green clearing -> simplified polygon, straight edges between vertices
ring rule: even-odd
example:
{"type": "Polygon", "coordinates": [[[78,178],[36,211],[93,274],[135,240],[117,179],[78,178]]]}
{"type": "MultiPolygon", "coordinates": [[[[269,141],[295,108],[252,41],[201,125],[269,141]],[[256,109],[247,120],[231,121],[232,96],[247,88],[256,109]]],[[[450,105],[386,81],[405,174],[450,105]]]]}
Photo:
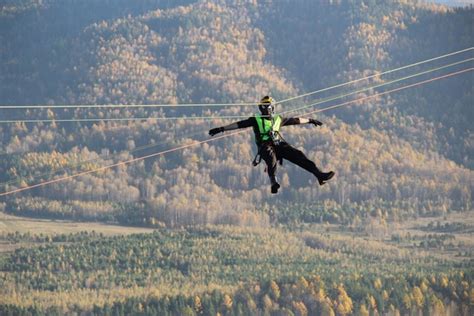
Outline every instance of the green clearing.
{"type": "Polygon", "coordinates": [[[152,229],[139,227],[112,225],[96,222],[81,222],[65,220],[57,220],[41,219],[25,217],[21,217],[10,215],[0,212],[0,233],[12,233],[17,232],[21,233],[42,234],[62,234],[75,233],[83,231],[94,231],[99,232],[105,235],[129,234],[138,233],[144,233],[153,231],[152,229]]]}
{"type": "Polygon", "coordinates": [[[25,246],[28,247],[24,242],[12,243],[6,240],[5,235],[10,234],[20,234],[43,235],[47,236],[65,234],[71,234],[83,232],[95,232],[100,233],[105,236],[119,235],[123,235],[152,232],[154,230],[147,228],[122,226],[105,224],[96,222],[80,222],[65,220],[58,220],[40,219],[25,217],[20,217],[7,214],[0,212],[0,253],[12,251],[17,248],[25,246]]]}

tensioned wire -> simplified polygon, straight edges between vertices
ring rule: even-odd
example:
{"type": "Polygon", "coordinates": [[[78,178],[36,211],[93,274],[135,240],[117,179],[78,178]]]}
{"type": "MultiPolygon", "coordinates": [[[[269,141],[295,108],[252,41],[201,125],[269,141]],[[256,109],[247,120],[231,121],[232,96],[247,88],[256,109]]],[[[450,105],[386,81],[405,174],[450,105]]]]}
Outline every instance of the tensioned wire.
{"type": "Polygon", "coordinates": [[[419,82],[382,92],[372,95],[353,100],[319,109],[302,114],[302,116],[307,116],[313,114],[330,110],[344,106],[350,104],[357,102],[363,101],[384,95],[402,90],[413,87],[432,82],[438,80],[462,74],[474,70],[474,68],[469,68],[450,73],[444,75],[429,79],[419,82]]]}
{"type": "MultiPolygon", "coordinates": [[[[39,175],[33,176],[33,180],[34,179],[45,176],[52,175],[58,172],[65,171],[69,171],[73,168],[77,167],[89,162],[93,162],[97,160],[102,159],[112,158],[116,155],[111,155],[113,156],[102,157],[77,163],[63,168],[52,170],[51,172],[45,173],[39,175]]],[[[289,113],[315,106],[320,104],[326,102],[330,101],[353,94],[353,93],[352,93],[316,102],[306,106],[291,110],[279,113],[282,114],[289,113]]],[[[139,147],[129,151],[130,153],[162,145],[168,142],[162,142],[157,144],[151,144],[139,147]]],[[[0,184],[4,186],[10,184],[17,183],[23,180],[25,177],[18,177],[11,180],[0,184]]],[[[443,66],[443,68],[461,63],[466,61],[461,61],[450,65],[443,66]]],[[[190,134],[187,136],[194,136],[202,132],[190,134]]],[[[473,60],[472,59],[468,59],[467,61],[473,60]]],[[[397,80],[402,80],[401,78],[397,80]]]]}
{"type": "MultiPolygon", "coordinates": [[[[176,151],[206,143],[227,137],[245,132],[246,130],[237,131],[229,133],[206,140],[193,142],[193,143],[184,145],[148,155],[139,157],[105,166],[93,170],[85,171],[75,174],[56,179],[50,180],[33,185],[28,186],[1,193],[0,192],[0,197],[24,191],[54,183],[97,172],[112,168],[118,166],[130,164],[134,162],[176,151]]],[[[421,85],[438,80],[454,76],[474,70],[474,68],[470,68],[461,70],[419,82],[397,88],[361,98],[349,101],[323,109],[319,109],[302,115],[304,116],[318,112],[322,112],[339,107],[358,102],[383,95],[399,91],[409,88],[421,85]]]]}
{"type": "Polygon", "coordinates": [[[450,53],[429,59],[421,61],[411,64],[394,69],[379,73],[366,77],[358,79],[326,88],[303,94],[290,98],[284,99],[276,103],[279,104],[290,101],[322,92],[332,89],[344,86],[358,82],[391,73],[398,71],[416,66],[433,61],[448,57],[468,51],[474,49],[474,47],[470,47],[462,50],[450,53]]]}
{"type": "MultiPolygon", "coordinates": [[[[352,95],[393,83],[435,71],[450,67],[473,60],[474,58],[471,58],[466,60],[460,61],[416,74],[374,86],[366,88],[353,92],[332,97],[327,98],[311,104],[295,109],[278,113],[280,114],[285,114],[301,110],[334,100],[352,95]]],[[[112,159],[116,154],[105,157],[99,157],[95,159],[88,160],[69,165],[62,168],[55,169],[48,172],[33,176],[17,177],[6,182],[0,183],[0,186],[4,186],[20,182],[26,178],[31,178],[35,179],[47,176],[51,176],[59,172],[66,171],[70,171],[74,168],[82,166],[84,164],[96,161],[102,159],[112,159]]],[[[167,142],[162,142],[157,144],[151,144],[139,147],[129,151],[130,153],[166,144],[167,142]]],[[[224,119],[227,118],[238,118],[249,117],[247,116],[233,116],[227,117],[219,116],[214,118],[224,119]]],[[[125,118],[117,118],[115,119],[87,119],[90,120],[132,120],[125,118]]],[[[35,122],[39,121],[43,122],[48,121],[65,121],[63,120],[35,120],[35,122]]],[[[145,120],[150,120],[154,118],[132,118],[136,120],[140,119],[145,120]]],[[[189,134],[188,137],[194,136],[200,134],[201,132],[189,134]]],[[[168,117],[159,119],[172,119],[168,117]]],[[[201,117],[196,117],[196,119],[203,118],[201,117]]],[[[122,153],[117,153],[116,155],[120,155],[122,153]]]]}
{"type": "MultiPolygon", "coordinates": [[[[44,119],[18,120],[0,120],[0,124],[19,123],[42,123],[65,122],[90,122],[113,121],[137,121],[158,120],[162,121],[171,120],[203,120],[226,119],[238,119],[247,118],[255,114],[248,114],[246,115],[224,116],[191,116],[187,117],[183,116],[169,117],[142,117],[120,118],[96,118],[74,119],[44,119]]],[[[341,94],[322,99],[315,103],[312,103],[311,106],[306,105],[301,107],[281,112],[279,114],[284,114],[308,108],[313,106],[356,94],[364,92],[413,78],[419,76],[472,61],[474,60],[474,58],[470,58],[460,61],[423,71],[407,76],[364,88],[344,94],[341,94]]]]}
{"type": "MultiPolygon", "coordinates": [[[[474,49],[474,47],[470,47],[465,49],[443,55],[408,65],[362,78],[319,90],[307,93],[287,99],[279,101],[278,104],[280,104],[303,97],[307,96],[339,87],[340,87],[379,76],[415,66],[459,54],[474,49]]],[[[6,106],[0,107],[0,109],[19,108],[34,108],[38,109],[43,108],[74,107],[78,107],[73,105],[64,106],[58,105],[53,105],[51,106],[6,106]]],[[[108,119],[83,119],[83,121],[120,121],[149,120],[153,118],[112,118],[108,119]]],[[[80,105],[79,107],[111,107],[106,105],[80,105]]],[[[7,120],[3,121],[0,121],[0,123],[7,123],[26,122],[19,120],[7,120]]],[[[36,122],[48,122],[48,120],[44,120],[40,121],[36,120],[29,120],[36,122]]],[[[226,117],[230,119],[239,118],[243,118],[241,117],[231,116],[233,117],[226,117]]],[[[211,105],[207,104],[201,104],[202,106],[211,105]]],[[[143,105],[147,107],[155,105],[143,105]]],[[[8,154],[2,152],[0,155],[8,154]]],[[[221,120],[226,118],[221,116],[221,120]]],[[[72,122],[78,120],[68,120],[72,122]]],[[[135,107],[133,105],[126,107],[135,107]]],[[[168,105],[172,107],[177,105],[168,105]]],[[[220,105],[226,105],[225,103],[220,105]]],[[[135,106],[139,108],[139,105],[135,106]]],[[[251,105],[256,105],[252,103],[251,105]]],[[[192,117],[187,119],[192,119],[192,117]]]]}
{"type": "MultiPolygon", "coordinates": [[[[363,92],[370,89],[376,88],[381,86],[424,74],[437,70],[449,67],[469,61],[473,60],[474,58],[454,63],[433,69],[413,75],[402,78],[389,82],[350,93],[326,99],[295,109],[282,112],[279,114],[284,114],[293,112],[301,110],[308,108],[313,107],[320,104],[331,101],[357,93],[363,92]]],[[[112,158],[116,155],[111,155],[113,156],[102,157],[77,163],[63,168],[52,170],[51,172],[45,173],[39,175],[33,176],[33,180],[34,179],[45,176],[52,175],[58,172],[65,171],[69,171],[73,168],[78,167],[86,163],[93,162],[97,160],[102,159],[112,158]]],[[[130,153],[162,145],[168,142],[162,142],[157,144],[151,144],[139,147],[129,151],[130,153]]],[[[11,180],[0,184],[4,186],[10,184],[17,183],[23,180],[26,177],[18,177],[11,180]]],[[[187,136],[194,136],[202,132],[190,134],[187,136]]],[[[227,117],[214,117],[222,119],[227,117]]],[[[236,118],[234,115],[228,118],[236,118]]],[[[142,118],[145,119],[153,119],[151,118],[142,118]]],[[[241,116],[237,117],[241,119],[241,116]]],[[[117,153],[118,156],[121,153],[117,153]]]]}
{"type": "MultiPolygon", "coordinates": [[[[474,48],[469,48],[463,50],[451,53],[416,63],[370,76],[323,89],[304,94],[303,96],[329,90],[338,87],[343,86],[366,79],[377,76],[396,71],[431,61],[447,57],[473,49],[474,48]]],[[[47,105],[43,106],[40,105],[36,106],[6,106],[0,107],[0,109],[27,109],[34,108],[32,109],[52,108],[80,108],[84,107],[91,108],[91,107],[98,108],[107,108],[105,107],[113,108],[121,106],[121,107],[140,107],[140,105],[123,106],[119,105],[114,106],[102,105],[47,105]]],[[[150,120],[154,118],[146,117],[148,118],[111,118],[93,119],[95,118],[87,119],[79,119],[61,120],[63,123],[64,121],[71,122],[80,120],[83,121],[122,121],[145,120],[150,120]]],[[[25,120],[3,120],[5,121],[0,121],[0,123],[9,123],[26,122],[25,120]]],[[[46,122],[59,121],[56,119],[54,120],[29,120],[28,122],[46,122]]],[[[283,100],[277,103],[279,104],[299,98],[299,96],[295,96],[290,99],[283,100]]],[[[198,106],[215,105],[220,105],[225,106],[229,104],[193,104],[198,106]]],[[[146,107],[159,106],[159,105],[143,105],[146,107]]],[[[232,116],[231,119],[245,117],[232,116]]],[[[0,155],[9,154],[6,152],[1,152],[0,155]]],[[[176,106],[168,104],[169,105],[160,105],[162,106],[176,106]]],[[[162,119],[173,119],[171,118],[159,118],[162,119]]],[[[226,118],[221,116],[218,118],[226,118]]],[[[175,119],[181,118],[180,116],[175,119]]],[[[236,103],[232,105],[238,105],[236,103]]],[[[192,119],[193,117],[187,118],[192,119]]]]}
{"type": "Polygon", "coordinates": [[[314,103],[297,108],[283,111],[278,114],[285,114],[294,112],[316,106],[317,105],[352,95],[364,92],[391,84],[403,81],[426,74],[443,69],[468,62],[474,60],[474,58],[469,58],[464,60],[453,63],[439,67],[424,71],[411,75],[380,84],[361,89],[356,91],[345,94],[339,95],[336,97],[331,97],[323,99],[314,103]]]}
{"type": "Polygon", "coordinates": [[[56,179],[50,180],[33,185],[1,193],[0,192],[0,197],[27,190],[46,185],[66,180],[85,175],[98,172],[115,167],[129,164],[135,162],[147,159],[148,158],[154,157],[168,153],[173,152],[205,143],[232,135],[244,132],[243,131],[236,132],[215,137],[215,138],[207,140],[202,141],[194,142],[190,144],[180,146],[156,153],[144,156],[139,157],[125,161],[120,162],[109,165],[104,166],[96,169],[85,171],[75,174],[56,179]]]}
{"type": "MultiPolygon", "coordinates": [[[[8,105],[0,106],[0,110],[3,109],[41,109],[45,108],[49,109],[62,108],[133,108],[140,107],[138,108],[155,107],[216,107],[239,106],[254,106],[259,103],[259,101],[251,103],[195,103],[173,104],[153,104],[131,105],[84,105],[77,104],[75,105],[32,105],[14,106],[8,105]]],[[[366,77],[360,78],[347,82],[302,94],[276,102],[276,104],[282,104],[297,99],[323,92],[355,83],[384,75],[420,65],[459,54],[469,51],[474,49],[474,47],[470,47],[464,49],[414,63],[397,68],[374,74],[366,77]]]]}
{"type": "MultiPolygon", "coordinates": [[[[54,169],[44,173],[38,175],[24,176],[19,176],[6,182],[0,183],[0,186],[4,187],[8,185],[18,183],[28,178],[31,179],[36,179],[47,176],[53,176],[60,172],[74,171],[72,170],[76,168],[88,163],[92,163],[96,161],[101,160],[112,159],[125,153],[123,152],[119,152],[104,156],[100,156],[96,158],[83,161],[79,161],[66,166],[54,169]]],[[[160,146],[164,145],[169,144],[169,141],[164,141],[162,142],[149,144],[138,147],[127,151],[127,153],[132,153],[143,150],[149,149],[160,146]]],[[[181,135],[177,137],[182,140],[191,137],[199,135],[203,133],[202,131],[192,133],[188,133],[185,135],[181,135]]],[[[173,136],[176,137],[176,135],[173,136]]]]}

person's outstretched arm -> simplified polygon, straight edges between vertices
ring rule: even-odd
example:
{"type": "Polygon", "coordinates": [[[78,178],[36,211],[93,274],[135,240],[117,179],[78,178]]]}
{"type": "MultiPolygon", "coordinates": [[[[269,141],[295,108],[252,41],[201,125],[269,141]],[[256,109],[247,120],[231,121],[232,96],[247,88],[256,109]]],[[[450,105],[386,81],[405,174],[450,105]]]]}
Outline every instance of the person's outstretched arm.
{"type": "Polygon", "coordinates": [[[291,117],[293,118],[283,118],[282,125],[283,126],[291,125],[308,124],[308,123],[312,124],[316,126],[320,126],[324,124],[323,123],[315,119],[309,118],[311,119],[305,118],[296,118],[291,117]]]}
{"type": "Polygon", "coordinates": [[[213,136],[221,132],[227,131],[244,128],[250,127],[254,125],[254,118],[248,118],[248,119],[232,123],[228,125],[211,129],[210,131],[209,129],[209,136],[213,136]]]}

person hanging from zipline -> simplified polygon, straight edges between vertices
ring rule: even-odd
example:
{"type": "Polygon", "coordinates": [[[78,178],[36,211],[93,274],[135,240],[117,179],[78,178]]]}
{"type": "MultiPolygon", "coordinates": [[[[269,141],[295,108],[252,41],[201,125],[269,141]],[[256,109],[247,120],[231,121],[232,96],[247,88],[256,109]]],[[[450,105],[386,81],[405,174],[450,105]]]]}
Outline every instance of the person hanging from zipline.
{"type": "Polygon", "coordinates": [[[275,195],[280,187],[276,177],[277,163],[285,159],[290,161],[313,174],[317,178],[320,185],[323,185],[335,175],[334,171],[325,172],[321,172],[317,167],[314,162],[308,159],[304,153],[288,144],[280,135],[280,127],[285,126],[311,123],[317,126],[323,125],[320,121],[313,119],[290,117],[292,118],[284,118],[279,115],[274,114],[275,103],[274,99],[269,96],[264,96],[258,105],[261,115],[256,115],[245,120],[239,121],[225,126],[214,128],[209,131],[209,135],[213,136],[221,132],[244,128],[253,127],[258,152],[253,162],[254,166],[258,165],[263,158],[267,166],[267,170],[271,183],[271,192],[275,195]]]}

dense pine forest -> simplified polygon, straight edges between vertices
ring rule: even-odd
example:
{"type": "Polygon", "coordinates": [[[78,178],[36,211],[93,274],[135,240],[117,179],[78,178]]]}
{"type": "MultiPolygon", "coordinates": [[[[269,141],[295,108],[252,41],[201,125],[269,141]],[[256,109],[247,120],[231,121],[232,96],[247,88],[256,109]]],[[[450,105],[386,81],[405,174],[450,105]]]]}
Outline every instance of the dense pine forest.
{"type": "Polygon", "coordinates": [[[128,315],[132,314],[167,315],[372,315],[377,313],[391,315],[423,313],[429,315],[467,315],[472,312],[473,293],[472,244],[470,253],[464,253],[462,243],[452,234],[419,236],[407,234],[400,236],[393,235],[390,241],[370,240],[361,235],[346,235],[336,231],[311,227],[289,230],[285,228],[247,228],[215,226],[206,228],[158,229],[154,233],[107,237],[97,233],[58,234],[53,236],[11,233],[2,236],[1,241],[20,246],[2,262],[1,282],[4,304],[0,306],[1,313],[9,315],[54,314],[128,315]]]}
{"type": "Polygon", "coordinates": [[[470,217],[474,192],[473,68],[474,7],[447,7],[421,1],[159,0],[128,1],[124,0],[7,0],[0,4],[0,213],[42,220],[92,222],[154,228],[156,233],[127,236],[103,236],[99,233],[37,235],[0,229],[0,314],[136,314],[207,315],[254,314],[261,315],[432,314],[470,314],[474,300],[472,281],[472,222],[448,221],[451,216],[470,217]],[[271,193],[264,165],[252,166],[256,148],[251,130],[213,140],[207,130],[256,115],[258,100],[265,95],[288,101],[276,105],[276,111],[286,117],[313,117],[323,122],[323,126],[301,125],[281,128],[284,138],[324,170],[335,170],[335,178],[322,187],[312,175],[286,161],[277,169],[282,188],[276,196],[271,193]],[[429,223],[406,230],[406,225],[427,218],[437,218],[429,223]],[[152,155],[186,146],[181,150],[152,155]],[[68,180],[52,182],[73,175],[68,180]]]}

